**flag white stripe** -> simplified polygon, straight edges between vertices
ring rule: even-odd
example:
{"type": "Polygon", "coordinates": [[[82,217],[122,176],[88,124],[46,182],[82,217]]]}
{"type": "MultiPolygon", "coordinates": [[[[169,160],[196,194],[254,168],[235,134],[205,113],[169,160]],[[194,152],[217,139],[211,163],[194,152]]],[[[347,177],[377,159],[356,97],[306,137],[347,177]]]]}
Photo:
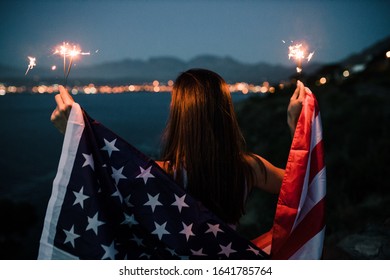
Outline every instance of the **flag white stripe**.
{"type": "MultiPolygon", "coordinates": [[[[286,170],[285,176],[299,176],[299,181],[303,185],[295,186],[296,193],[290,197],[295,203],[295,200],[299,194],[299,203],[296,207],[295,212],[289,212],[278,204],[274,222],[271,255],[272,259],[320,259],[322,254],[323,242],[325,230],[323,213],[324,201],[326,193],[326,169],[322,162],[323,158],[322,140],[322,133],[321,116],[317,110],[315,97],[307,88],[307,94],[298,123],[296,134],[293,139],[292,150],[290,151],[289,160],[292,151],[297,158],[297,163],[288,162],[286,170]],[[286,221],[287,217],[294,220],[292,227],[290,221],[286,221]],[[313,228],[306,228],[311,226],[313,222],[313,228]]],[[[290,198],[286,195],[279,199],[279,201],[288,201],[290,198]]]]}
{"type": "MultiPolygon", "coordinates": [[[[320,201],[325,197],[326,193],[326,170],[325,165],[314,177],[310,183],[308,187],[308,192],[299,214],[296,224],[298,225],[304,218],[309,211],[320,201]]],[[[310,150],[309,161],[306,174],[308,181],[310,173],[310,165],[312,157],[312,153],[313,149],[322,139],[322,128],[320,116],[319,112],[312,122],[311,131],[311,143],[310,150]]],[[[315,112],[312,114],[315,115],[315,112]]],[[[306,183],[306,177],[305,180],[306,183]]]]}
{"type": "Polygon", "coordinates": [[[59,253],[53,247],[56,229],[56,225],[58,221],[62,203],[71,174],[71,172],[77,152],[79,143],[84,127],[83,115],[79,104],[74,103],[68,119],[58,170],[55,178],[53,184],[52,194],[49,201],[45,218],[44,226],[41,237],[38,259],[52,259],[54,255],[59,259],[59,253]]]}
{"type": "MultiPolygon", "coordinates": [[[[320,111],[315,118],[313,120],[311,128],[312,132],[311,137],[311,148],[314,148],[322,139],[322,124],[321,122],[320,111]]],[[[315,113],[314,114],[315,116],[315,113]]]]}
{"type": "MultiPolygon", "coordinates": [[[[291,231],[295,231],[294,230],[299,223],[304,217],[304,215],[302,215],[302,209],[306,200],[308,193],[308,183],[310,172],[311,155],[313,146],[312,147],[313,138],[313,134],[312,132],[311,136],[310,153],[309,151],[308,161],[306,166],[306,170],[303,184],[302,189],[301,195],[296,217],[295,218],[294,224],[291,231]]],[[[313,110],[311,118],[311,130],[313,133],[313,127],[315,115],[315,110],[313,110]]]]}
{"type": "Polygon", "coordinates": [[[323,241],[325,233],[325,227],[326,229],[325,225],[324,228],[318,233],[309,240],[298,250],[288,259],[293,260],[317,260],[321,258],[323,246],[323,241]]]}
{"type": "Polygon", "coordinates": [[[326,193],[326,168],[324,167],[315,177],[309,187],[309,191],[306,197],[306,200],[300,211],[299,216],[296,221],[296,226],[302,221],[310,210],[319,202],[325,197],[326,193]]]}
{"type": "Polygon", "coordinates": [[[311,160],[312,160],[312,153],[313,149],[322,139],[322,128],[320,116],[319,112],[316,117],[315,109],[313,112],[311,124],[311,136],[310,151],[303,185],[302,192],[299,205],[298,210],[292,230],[293,231],[305,217],[308,212],[326,195],[326,171],[325,167],[317,173],[308,186],[309,181],[311,160]]]}

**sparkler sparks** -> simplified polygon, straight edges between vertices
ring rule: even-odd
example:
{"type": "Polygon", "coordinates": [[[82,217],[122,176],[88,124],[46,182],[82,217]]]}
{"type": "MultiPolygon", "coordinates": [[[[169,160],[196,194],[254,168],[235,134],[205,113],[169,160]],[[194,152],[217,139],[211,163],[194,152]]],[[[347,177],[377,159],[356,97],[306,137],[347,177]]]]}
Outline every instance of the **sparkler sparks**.
{"type": "Polygon", "coordinates": [[[72,66],[74,58],[75,59],[80,55],[90,55],[90,52],[85,52],[81,51],[80,47],[73,44],[71,47],[68,42],[63,42],[63,44],[59,46],[55,49],[54,54],[57,54],[63,57],[63,64],[64,72],[65,86],[72,66]],[[68,57],[69,58],[68,67],[66,60],[68,57]]]}
{"type": "Polygon", "coordinates": [[[29,66],[28,64],[27,69],[25,75],[27,75],[27,74],[31,68],[32,70],[36,65],[36,59],[37,58],[33,57],[28,56],[29,62],[29,66]]]}
{"type": "Polygon", "coordinates": [[[310,61],[314,54],[314,52],[308,53],[307,46],[305,46],[302,44],[297,44],[289,46],[289,51],[288,56],[290,60],[291,58],[295,60],[297,64],[296,71],[297,69],[297,73],[301,73],[302,71],[302,61],[306,59],[308,63],[310,61]]]}

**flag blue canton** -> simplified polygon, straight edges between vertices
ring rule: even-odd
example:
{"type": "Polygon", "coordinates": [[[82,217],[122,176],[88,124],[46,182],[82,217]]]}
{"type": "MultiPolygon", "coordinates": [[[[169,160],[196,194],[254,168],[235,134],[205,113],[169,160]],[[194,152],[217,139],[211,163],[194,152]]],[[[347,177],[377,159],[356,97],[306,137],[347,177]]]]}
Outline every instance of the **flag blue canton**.
{"type": "MultiPolygon", "coordinates": [[[[83,115],[84,127],[78,143],[72,166],[67,165],[58,172],[69,173],[69,178],[65,188],[53,189],[52,199],[56,201],[55,207],[50,202],[45,221],[44,232],[41,239],[40,258],[120,259],[266,259],[266,254],[214,215],[182,188],[153,161],[111,131],[89,117],[81,108],[78,113],[83,115]],[[58,208],[58,217],[52,220],[51,213],[55,212],[58,208]],[[48,248],[58,254],[45,254],[48,248]]],[[[61,157],[66,157],[69,152],[64,148],[61,157]]],[[[67,133],[72,133],[71,125],[68,121],[67,133]]]]}

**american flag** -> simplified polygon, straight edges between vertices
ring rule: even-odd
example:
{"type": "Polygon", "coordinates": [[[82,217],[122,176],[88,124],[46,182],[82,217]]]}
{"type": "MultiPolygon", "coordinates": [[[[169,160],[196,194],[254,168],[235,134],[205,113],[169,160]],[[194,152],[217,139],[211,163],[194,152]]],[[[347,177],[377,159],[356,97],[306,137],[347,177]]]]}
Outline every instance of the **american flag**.
{"type": "Polygon", "coordinates": [[[306,96],[293,139],[278,200],[273,227],[270,231],[252,242],[271,255],[271,259],[320,259],[322,255],[323,244],[325,232],[325,208],[326,186],[326,169],[324,159],[324,151],[322,135],[322,123],[318,103],[315,97],[307,87],[306,96]]]}
{"type": "Polygon", "coordinates": [[[72,108],[68,122],[58,169],[53,185],[52,194],[48,205],[39,248],[39,259],[263,259],[269,256],[214,215],[172,180],[156,163],[99,123],[90,118],[76,102],[72,108]]]}

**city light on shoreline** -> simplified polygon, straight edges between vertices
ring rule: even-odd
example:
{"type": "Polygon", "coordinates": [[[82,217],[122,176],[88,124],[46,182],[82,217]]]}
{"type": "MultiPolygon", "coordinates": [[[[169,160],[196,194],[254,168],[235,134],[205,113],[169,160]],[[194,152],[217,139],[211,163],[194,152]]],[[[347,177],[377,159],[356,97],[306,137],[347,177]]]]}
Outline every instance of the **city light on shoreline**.
{"type": "MultiPolygon", "coordinates": [[[[153,82],[141,84],[115,85],[98,85],[92,84],[68,87],[68,91],[72,94],[85,94],[89,95],[100,94],[110,94],[143,93],[148,94],[167,93],[171,93],[174,82],[170,80],[166,82],[161,82],[154,80],[153,82]]],[[[11,94],[29,93],[32,94],[51,94],[59,92],[59,84],[49,84],[47,85],[43,84],[30,87],[24,86],[17,86],[5,85],[0,83],[0,95],[11,94]]],[[[246,82],[239,82],[228,85],[231,93],[250,94],[248,93],[259,94],[275,93],[276,89],[274,85],[273,87],[267,80],[258,85],[245,83],[246,82]]],[[[285,87],[280,84],[279,84],[279,88],[285,87]]]]}

